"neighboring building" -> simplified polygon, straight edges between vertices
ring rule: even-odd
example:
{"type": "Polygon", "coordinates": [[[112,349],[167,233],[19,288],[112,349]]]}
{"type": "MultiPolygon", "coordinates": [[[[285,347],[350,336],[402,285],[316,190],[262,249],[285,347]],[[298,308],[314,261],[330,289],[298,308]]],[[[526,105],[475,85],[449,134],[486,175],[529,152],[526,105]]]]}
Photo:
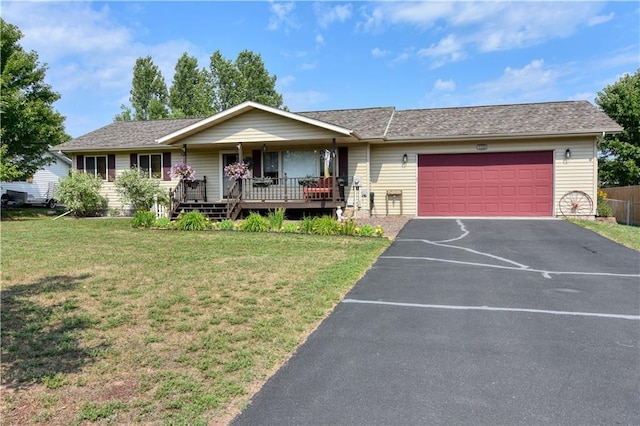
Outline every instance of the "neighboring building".
{"type": "Polygon", "coordinates": [[[13,202],[20,204],[39,204],[46,205],[52,208],[55,204],[54,194],[56,186],[61,178],[68,176],[72,163],[71,159],[60,152],[56,146],[43,155],[53,159],[53,161],[39,170],[31,177],[25,181],[1,182],[0,186],[3,196],[3,201],[7,200],[13,202]]]}
{"type": "Polygon", "coordinates": [[[104,178],[103,191],[112,209],[122,207],[113,183],[119,172],[138,164],[168,190],[172,190],[178,209],[196,202],[206,211],[205,202],[228,206],[237,214],[240,210],[282,207],[309,210],[353,206],[358,215],[379,214],[420,216],[491,216],[552,217],[560,214],[558,206],[562,195],[577,189],[596,199],[597,179],[597,139],[604,134],[620,132],[621,127],[586,100],[511,105],[405,110],[389,107],[292,113],[248,101],[206,119],[117,122],[55,147],[72,155],[74,167],[104,178]],[[244,158],[252,167],[252,177],[228,192],[232,183],[223,174],[224,167],[244,158]],[[189,185],[180,185],[169,177],[171,165],[187,161],[196,171],[199,182],[189,185]]]}

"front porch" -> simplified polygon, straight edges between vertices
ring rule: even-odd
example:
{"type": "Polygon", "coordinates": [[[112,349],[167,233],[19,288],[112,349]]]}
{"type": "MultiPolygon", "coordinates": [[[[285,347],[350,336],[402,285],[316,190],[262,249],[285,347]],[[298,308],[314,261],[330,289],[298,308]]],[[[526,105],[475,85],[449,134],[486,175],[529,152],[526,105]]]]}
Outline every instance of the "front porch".
{"type": "Polygon", "coordinates": [[[233,181],[222,200],[208,200],[206,193],[206,178],[192,182],[181,180],[175,189],[170,192],[171,206],[170,216],[175,217],[181,211],[199,210],[214,220],[225,218],[236,219],[243,216],[246,211],[268,210],[282,208],[289,210],[297,210],[303,215],[312,215],[328,211],[334,213],[338,206],[345,208],[345,191],[346,179],[341,178],[316,176],[294,177],[289,177],[285,174],[283,178],[254,177],[233,181]]]}

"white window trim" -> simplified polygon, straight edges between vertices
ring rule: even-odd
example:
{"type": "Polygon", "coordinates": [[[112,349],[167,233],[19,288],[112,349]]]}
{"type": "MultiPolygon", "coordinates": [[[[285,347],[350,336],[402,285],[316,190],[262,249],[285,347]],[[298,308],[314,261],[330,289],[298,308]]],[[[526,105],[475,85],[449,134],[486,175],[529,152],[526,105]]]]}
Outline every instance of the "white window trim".
{"type": "Polygon", "coordinates": [[[148,175],[146,177],[151,178],[149,179],[163,180],[164,166],[164,155],[161,153],[138,153],[137,156],[137,167],[142,170],[140,158],[143,156],[149,156],[149,164],[150,166],[148,175]],[[151,157],[157,154],[160,158],[160,177],[153,177],[152,174],[151,163],[152,165],[151,158],[151,157]]]}

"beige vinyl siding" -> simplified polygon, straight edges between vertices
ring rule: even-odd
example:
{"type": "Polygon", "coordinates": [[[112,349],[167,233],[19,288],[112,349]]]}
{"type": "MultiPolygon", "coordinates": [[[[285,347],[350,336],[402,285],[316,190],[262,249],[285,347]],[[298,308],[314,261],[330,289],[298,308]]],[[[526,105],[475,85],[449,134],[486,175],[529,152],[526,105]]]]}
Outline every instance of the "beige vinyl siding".
{"type": "Polygon", "coordinates": [[[179,142],[190,145],[220,143],[255,142],[269,142],[295,140],[309,140],[329,138],[342,136],[330,131],[307,124],[298,122],[262,111],[255,110],[244,114],[188,137],[179,142]]]}
{"type": "MultiPolygon", "coordinates": [[[[374,214],[382,216],[387,214],[385,200],[387,191],[402,190],[402,214],[415,216],[417,211],[416,195],[417,191],[416,177],[417,173],[417,156],[415,151],[425,149],[421,146],[393,145],[371,145],[371,191],[375,193],[374,204],[374,214]],[[402,157],[406,152],[409,160],[406,164],[402,164],[402,157]]],[[[394,199],[389,201],[389,215],[400,215],[400,200],[395,196],[394,199]]]]}
{"type": "MultiPolygon", "coordinates": [[[[355,175],[361,176],[362,182],[361,191],[367,190],[369,181],[368,164],[367,158],[368,154],[368,145],[350,145],[348,148],[348,174],[349,184],[348,188],[345,188],[345,196],[347,200],[351,199],[355,201],[355,192],[353,186],[353,179],[355,175]]],[[[360,204],[362,208],[368,210],[368,204],[367,200],[361,199],[360,204]]]]}
{"type": "Polygon", "coordinates": [[[187,162],[196,171],[196,179],[201,180],[206,176],[207,183],[206,186],[207,201],[211,202],[218,201],[220,197],[219,191],[220,189],[218,184],[219,180],[219,158],[218,151],[207,147],[207,149],[195,149],[189,146],[187,153],[187,162]]]}
{"type": "MultiPolygon", "coordinates": [[[[486,151],[476,151],[476,142],[419,143],[403,144],[383,144],[371,146],[371,189],[375,194],[375,205],[378,215],[385,215],[385,195],[387,190],[402,190],[403,214],[413,216],[417,215],[417,154],[447,154],[493,152],[554,151],[554,207],[555,215],[561,215],[557,207],[561,196],[572,190],[580,190],[586,192],[595,201],[597,178],[597,161],[594,138],[584,137],[582,138],[546,139],[488,142],[486,151]],[[567,148],[571,149],[572,159],[565,160],[564,155],[567,148]],[[408,163],[403,167],[401,158],[405,152],[408,156],[408,163]]],[[[400,204],[389,202],[389,214],[399,214],[400,204]]]]}

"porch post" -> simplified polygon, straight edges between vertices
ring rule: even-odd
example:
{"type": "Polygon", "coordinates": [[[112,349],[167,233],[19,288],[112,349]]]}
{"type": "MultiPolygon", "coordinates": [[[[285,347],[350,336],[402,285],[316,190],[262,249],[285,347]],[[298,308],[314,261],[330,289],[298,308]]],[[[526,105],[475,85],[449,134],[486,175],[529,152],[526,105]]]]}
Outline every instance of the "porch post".
{"type": "Polygon", "coordinates": [[[336,144],[336,138],[333,138],[332,145],[332,154],[331,152],[332,158],[332,201],[334,202],[336,201],[337,181],[337,168],[336,159],[337,161],[336,155],[337,151],[336,144]]]}
{"type": "Polygon", "coordinates": [[[240,142],[237,144],[238,154],[238,162],[244,161],[243,160],[243,155],[242,146],[242,142],[240,142]]]}
{"type": "Polygon", "coordinates": [[[182,146],[182,162],[186,164],[187,162],[187,146],[188,145],[184,144],[182,146]]]}

